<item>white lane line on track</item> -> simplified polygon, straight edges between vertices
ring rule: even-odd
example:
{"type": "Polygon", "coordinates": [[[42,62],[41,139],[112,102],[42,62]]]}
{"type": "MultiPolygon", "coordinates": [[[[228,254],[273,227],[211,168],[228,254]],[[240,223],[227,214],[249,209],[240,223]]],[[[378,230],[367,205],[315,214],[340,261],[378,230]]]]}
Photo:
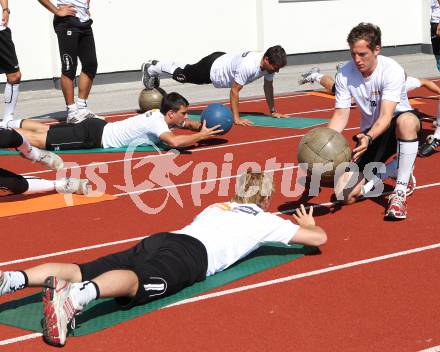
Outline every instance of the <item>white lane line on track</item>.
{"type": "MultiPolygon", "coordinates": [[[[198,149],[191,150],[191,153],[195,153],[209,151],[219,149],[234,147],[253,144],[277,141],[302,137],[305,135],[303,133],[298,135],[292,135],[288,136],[265,139],[245,142],[234,143],[230,144],[207,147],[203,147],[198,149]]],[[[130,161],[135,160],[140,160],[150,158],[154,158],[162,156],[166,154],[157,154],[151,155],[152,154],[144,156],[135,158],[130,158],[101,162],[96,162],[65,168],[63,169],[70,169],[81,168],[91,166],[95,166],[107,164],[111,164],[130,161]]],[[[43,171],[38,171],[23,173],[20,174],[24,175],[33,175],[54,172],[53,170],[41,170],[43,171]]],[[[360,127],[345,128],[344,131],[349,131],[358,129],[360,127]]]]}
{"type": "MultiPolygon", "coordinates": [[[[135,237],[131,238],[117,241],[98,244],[90,246],[76,248],[57,252],[39,255],[37,256],[18,259],[4,262],[0,262],[0,267],[15,264],[43,259],[79,252],[111,246],[121,244],[127,243],[140,240],[149,236],[143,235],[145,236],[135,237]]],[[[436,182],[438,183],[434,183],[418,186],[414,189],[420,189],[432,187],[440,186],[440,182],[436,182]]],[[[331,206],[337,203],[333,202],[327,202],[325,203],[317,204],[312,206],[315,208],[331,206]]],[[[288,209],[281,212],[275,212],[272,214],[281,215],[279,214],[289,213],[295,210],[295,208],[288,209]]]]}
{"type": "MultiPolygon", "coordinates": [[[[411,249],[371,258],[361,260],[325,268],[279,278],[258,283],[212,293],[198,296],[183,300],[169,305],[160,309],[163,309],[206,300],[232,294],[238,293],[255,289],[262,287],[271,286],[304,278],[355,267],[395,258],[421,252],[440,248],[440,243],[430,245],[411,249]]],[[[0,345],[16,343],[41,336],[39,333],[34,333],[0,341],[0,345]]],[[[436,352],[440,350],[434,348],[434,349],[423,350],[426,352],[436,352]]]]}
{"type": "Polygon", "coordinates": [[[427,349],[421,350],[417,352],[440,352],[440,345],[438,346],[434,346],[427,349]]]}
{"type": "Polygon", "coordinates": [[[2,340],[0,340],[0,346],[12,344],[24,341],[31,339],[37,338],[42,336],[42,334],[40,333],[32,333],[30,334],[24,335],[13,338],[2,340]]]}

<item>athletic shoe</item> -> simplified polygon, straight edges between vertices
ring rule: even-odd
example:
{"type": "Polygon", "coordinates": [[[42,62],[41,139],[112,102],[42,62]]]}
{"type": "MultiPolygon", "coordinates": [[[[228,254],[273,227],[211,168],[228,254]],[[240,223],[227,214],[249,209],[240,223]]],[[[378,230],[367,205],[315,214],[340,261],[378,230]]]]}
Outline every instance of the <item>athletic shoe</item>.
{"type": "Polygon", "coordinates": [[[7,275],[5,275],[5,272],[1,272],[0,277],[0,296],[6,294],[13,292],[10,287],[10,284],[7,275]]]}
{"type": "Polygon", "coordinates": [[[62,159],[57,155],[56,154],[49,151],[43,150],[39,150],[40,154],[39,158],[34,162],[39,162],[45,165],[50,169],[55,170],[59,170],[63,168],[64,167],[64,163],[62,159]]]}
{"type": "Polygon", "coordinates": [[[422,157],[427,157],[433,154],[440,145],[440,139],[436,138],[435,139],[433,135],[429,135],[431,136],[428,136],[425,143],[419,148],[418,155],[422,157]]]}
{"type": "Polygon", "coordinates": [[[49,344],[55,346],[64,346],[65,344],[69,328],[73,330],[75,326],[75,316],[84,308],[79,305],[71,294],[71,283],[53,276],[46,278],[42,295],[43,301],[43,314],[44,316],[42,321],[43,331],[43,339],[49,344]]]}
{"type": "Polygon", "coordinates": [[[312,75],[320,72],[320,71],[319,67],[313,67],[308,71],[301,74],[301,78],[298,80],[298,84],[302,85],[308,83],[313,83],[315,82],[314,75],[312,75]]]}
{"type": "Polygon", "coordinates": [[[142,82],[145,87],[145,88],[150,90],[159,87],[160,83],[160,77],[158,76],[153,76],[149,74],[148,69],[151,65],[156,65],[158,61],[156,60],[151,60],[143,63],[141,67],[142,75],[142,82]]]}
{"type": "Polygon", "coordinates": [[[416,179],[414,175],[412,173],[411,175],[407,185],[406,196],[407,197],[413,194],[414,191],[416,187],[416,179]]]}
{"type": "Polygon", "coordinates": [[[81,122],[87,119],[94,118],[100,119],[103,120],[106,118],[104,117],[96,114],[87,109],[78,109],[75,113],[68,115],[66,122],[69,124],[76,124],[81,122]]]}
{"type": "Polygon", "coordinates": [[[85,179],[79,179],[67,177],[56,181],[56,186],[55,188],[58,193],[67,194],[71,194],[73,193],[83,195],[87,195],[88,193],[89,180],[85,179]]]}
{"type": "Polygon", "coordinates": [[[387,209],[385,213],[385,219],[392,220],[401,220],[406,218],[407,214],[406,195],[401,191],[394,191],[389,197],[389,201],[387,209]]]}
{"type": "Polygon", "coordinates": [[[341,69],[346,63],[347,62],[341,62],[337,64],[336,67],[337,72],[339,72],[341,69]]]}

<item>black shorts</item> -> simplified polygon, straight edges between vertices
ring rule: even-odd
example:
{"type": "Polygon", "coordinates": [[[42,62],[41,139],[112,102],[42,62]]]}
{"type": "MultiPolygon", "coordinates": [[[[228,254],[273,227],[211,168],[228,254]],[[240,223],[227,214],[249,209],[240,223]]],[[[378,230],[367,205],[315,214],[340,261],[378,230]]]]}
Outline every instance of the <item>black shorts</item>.
{"type": "Polygon", "coordinates": [[[437,56],[440,55],[440,37],[438,37],[436,33],[438,25],[440,25],[437,23],[432,23],[430,24],[431,34],[431,39],[433,54],[437,56]]]}
{"type": "Polygon", "coordinates": [[[70,150],[81,149],[102,148],[102,136],[104,127],[107,123],[106,121],[96,118],[89,118],[77,124],[60,124],[51,126],[47,132],[46,145],[46,150],[70,150]]]}
{"type": "Polygon", "coordinates": [[[183,69],[176,70],[173,76],[174,79],[180,82],[179,77],[179,73],[183,73],[186,83],[201,84],[207,84],[212,83],[210,78],[210,74],[211,68],[215,60],[224,55],[224,52],[215,52],[203,58],[198,62],[194,64],[190,65],[186,65],[183,69]]]}
{"type": "Polygon", "coordinates": [[[86,73],[93,79],[96,73],[97,65],[96,49],[92,27],[93,22],[91,19],[86,22],[81,22],[77,17],[73,16],[59,17],[55,15],[53,23],[58,40],[59,50],[62,67],[62,73],[72,79],[75,77],[79,57],[82,65],[82,71],[86,73]]]}
{"type": "Polygon", "coordinates": [[[0,31],[0,74],[6,73],[7,74],[17,72],[19,71],[19,66],[14,44],[12,38],[10,27],[0,31]]]}
{"type": "Polygon", "coordinates": [[[0,168],[0,196],[3,196],[17,194],[21,194],[28,190],[29,185],[25,178],[21,175],[16,174],[5,169],[0,168]]]}
{"type": "Polygon", "coordinates": [[[207,270],[207,254],[205,246],[197,239],[187,235],[163,232],[149,236],[130,249],[103,257],[91,262],[79,265],[83,281],[91,280],[104,273],[113,270],[130,270],[137,274],[139,285],[136,296],[132,298],[124,297],[117,298],[118,303],[125,307],[129,307],[147,302],[173,294],[194,283],[205,279],[207,270]]]}
{"type": "MultiPolygon", "coordinates": [[[[415,110],[410,110],[405,112],[401,112],[394,115],[389,127],[384,133],[374,140],[357,162],[360,172],[362,172],[367,164],[371,162],[380,162],[384,163],[392,156],[397,152],[396,125],[397,118],[402,114],[408,112],[413,113],[415,116],[420,117],[415,110]]],[[[367,131],[361,133],[368,133],[368,129],[367,131]]]]}

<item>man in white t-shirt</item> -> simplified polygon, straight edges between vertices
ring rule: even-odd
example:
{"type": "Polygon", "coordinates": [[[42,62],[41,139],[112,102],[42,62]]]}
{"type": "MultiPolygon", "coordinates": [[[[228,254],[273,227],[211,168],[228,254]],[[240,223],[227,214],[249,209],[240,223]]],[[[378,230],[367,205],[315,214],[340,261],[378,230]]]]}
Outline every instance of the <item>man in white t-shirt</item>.
{"type": "Polygon", "coordinates": [[[409,103],[405,87],[405,74],[403,68],[392,59],[380,55],[381,45],[381,32],[378,26],[369,23],[361,23],[352,29],[347,39],[350,49],[352,60],[341,68],[336,77],[336,97],[335,110],[329,123],[329,127],[341,133],[348,122],[352,97],[356,101],[361,113],[360,132],[356,137],[358,144],[353,151],[353,159],[359,167],[359,174],[352,171],[346,172],[339,179],[336,186],[336,197],[350,203],[354,202],[362,193],[362,187],[365,183],[366,170],[372,172],[368,164],[372,162],[379,162],[383,163],[397,152],[397,161],[398,167],[394,192],[390,195],[388,206],[385,212],[385,218],[390,220],[405,219],[407,214],[406,193],[418,150],[418,132],[420,128],[420,122],[409,103]]]}
{"type": "Polygon", "coordinates": [[[66,105],[68,123],[78,123],[88,118],[98,117],[87,108],[87,101],[97,70],[98,65],[93,31],[92,26],[93,21],[90,17],[89,8],[90,0],[57,0],[55,7],[50,0],[38,0],[44,7],[54,14],[54,18],[53,23],[55,32],[57,36],[62,70],[61,75],[60,82],[66,105]],[[76,104],[74,94],[74,81],[76,74],[78,59],[81,61],[81,71],[78,82],[78,98],[76,104]]]}
{"type": "MultiPolygon", "coordinates": [[[[440,72],[440,24],[439,26],[440,18],[440,0],[431,0],[431,18],[430,22],[431,30],[431,40],[433,53],[435,57],[438,71],[440,72]]],[[[437,111],[436,125],[436,129],[433,135],[428,136],[426,142],[420,147],[419,152],[420,157],[426,157],[432,155],[440,145],[440,102],[439,100],[437,111]]]]}
{"type": "Polygon", "coordinates": [[[5,103],[4,108],[3,123],[6,123],[14,118],[14,113],[19,93],[19,86],[21,79],[21,74],[14,44],[12,40],[11,29],[8,27],[10,11],[8,7],[8,0],[0,0],[0,2],[2,9],[2,13],[0,27],[0,74],[5,73],[6,75],[7,81],[5,85],[4,96],[4,101],[5,103]]]}
{"type": "Polygon", "coordinates": [[[269,110],[272,116],[277,118],[285,116],[277,112],[274,105],[274,100],[273,77],[287,62],[287,57],[285,51],[280,45],[268,48],[265,53],[249,51],[237,54],[227,54],[223,52],[215,52],[203,58],[195,64],[189,65],[182,65],[173,61],[161,61],[153,60],[142,65],[142,81],[146,88],[149,89],[159,86],[160,77],[166,75],[181,83],[206,84],[212,83],[215,88],[230,88],[230,102],[235,124],[244,125],[251,125],[251,121],[240,118],[238,104],[239,106],[239,93],[243,86],[252,82],[264,76],[264,91],[269,110]]]}
{"type": "Polygon", "coordinates": [[[189,146],[222,132],[219,125],[207,129],[205,122],[202,124],[198,121],[189,120],[187,115],[189,103],[182,95],[173,92],[164,96],[160,111],[156,109],[116,122],[109,122],[96,118],[89,118],[77,124],[62,124],[49,126],[29,119],[12,121],[7,127],[14,128],[26,137],[32,145],[41,149],[54,150],[69,150],[99,148],[111,148],[126,147],[134,144],[138,145],[145,144],[154,145],[161,141],[172,147],[178,147],[189,146]],[[192,134],[176,135],[169,129],[174,127],[189,129],[196,132],[192,134]]]}
{"type": "Polygon", "coordinates": [[[114,253],[85,264],[71,264],[49,263],[21,271],[12,271],[0,272],[0,296],[27,287],[43,286],[43,332],[45,341],[51,345],[62,346],[66,343],[68,327],[77,314],[82,311],[87,304],[98,298],[117,297],[118,303],[127,308],[173,294],[192,284],[227,268],[253,251],[265,244],[274,242],[286,245],[293,242],[314,246],[323,245],[327,239],[325,231],[316,225],[312,215],[313,206],[308,213],[302,204],[293,216],[298,225],[268,212],[273,189],[272,178],[261,173],[246,173],[240,180],[237,193],[232,201],[214,204],[202,211],[188,226],[173,232],[163,232],[149,236],[130,249],[118,253],[114,253]]]}

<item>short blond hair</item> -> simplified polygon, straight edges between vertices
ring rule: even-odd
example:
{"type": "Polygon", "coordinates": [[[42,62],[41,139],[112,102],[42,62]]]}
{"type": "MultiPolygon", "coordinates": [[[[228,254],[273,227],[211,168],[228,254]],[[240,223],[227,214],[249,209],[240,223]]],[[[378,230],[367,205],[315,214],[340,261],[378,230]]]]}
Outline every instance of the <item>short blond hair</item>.
{"type": "Polygon", "coordinates": [[[260,206],[262,202],[271,196],[274,191],[273,180],[272,174],[261,172],[254,172],[248,171],[247,173],[242,175],[239,179],[237,183],[236,189],[236,193],[232,200],[234,202],[243,204],[244,203],[252,203],[260,206]]]}

